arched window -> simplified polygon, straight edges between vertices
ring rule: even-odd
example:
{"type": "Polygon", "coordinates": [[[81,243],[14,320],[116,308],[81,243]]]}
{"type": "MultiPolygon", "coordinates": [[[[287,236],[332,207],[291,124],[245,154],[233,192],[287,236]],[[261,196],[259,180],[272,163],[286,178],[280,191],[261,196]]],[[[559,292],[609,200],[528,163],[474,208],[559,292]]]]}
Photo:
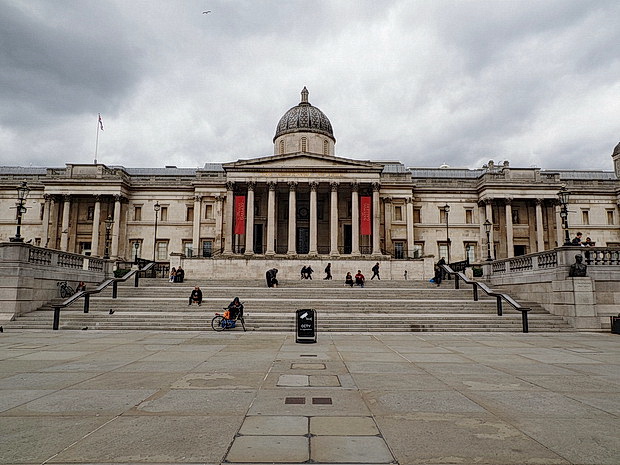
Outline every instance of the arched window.
{"type": "Polygon", "coordinates": [[[328,155],[329,153],[329,145],[328,141],[324,140],[323,143],[323,153],[324,155],[328,155]]]}
{"type": "Polygon", "coordinates": [[[284,140],[281,140],[279,144],[279,152],[280,154],[284,154],[285,149],[285,145],[284,140]]]}
{"type": "Polygon", "coordinates": [[[307,152],[307,139],[306,137],[302,137],[300,143],[300,148],[301,152],[307,152]]]}

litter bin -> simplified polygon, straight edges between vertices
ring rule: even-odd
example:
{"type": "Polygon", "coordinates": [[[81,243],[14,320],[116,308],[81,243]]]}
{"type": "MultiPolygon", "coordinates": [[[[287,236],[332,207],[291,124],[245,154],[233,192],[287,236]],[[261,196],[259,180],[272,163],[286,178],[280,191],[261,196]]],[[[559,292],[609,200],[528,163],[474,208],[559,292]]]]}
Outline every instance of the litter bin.
{"type": "Polygon", "coordinates": [[[316,324],[316,313],[314,309],[300,309],[296,311],[296,343],[317,343],[316,324]]]}
{"type": "Polygon", "coordinates": [[[610,317],[611,321],[611,332],[616,334],[620,334],[620,315],[616,316],[612,316],[610,317]]]}

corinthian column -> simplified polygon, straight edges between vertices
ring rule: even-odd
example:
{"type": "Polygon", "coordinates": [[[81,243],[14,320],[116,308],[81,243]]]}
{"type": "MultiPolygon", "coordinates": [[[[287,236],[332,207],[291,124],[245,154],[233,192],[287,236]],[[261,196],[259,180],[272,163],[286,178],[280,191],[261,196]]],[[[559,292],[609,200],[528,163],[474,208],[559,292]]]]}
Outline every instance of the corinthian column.
{"type": "Polygon", "coordinates": [[[407,258],[413,258],[415,253],[414,224],[413,211],[414,213],[413,204],[413,197],[406,197],[406,213],[407,235],[407,258]]]}
{"type": "Polygon", "coordinates": [[[50,218],[51,200],[51,196],[48,194],[44,194],[44,200],[45,200],[42,224],[43,233],[42,238],[42,247],[47,247],[49,240],[49,224],[50,218]]]}
{"type": "Polygon", "coordinates": [[[122,195],[114,195],[115,202],[114,211],[114,222],[112,232],[112,238],[111,257],[118,257],[119,251],[119,240],[121,225],[121,207],[122,195]]]}
{"type": "Polygon", "coordinates": [[[297,182],[293,181],[288,183],[289,187],[289,213],[288,236],[288,246],[287,255],[296,255],[296,194],[297,182]]]}
{"type": "Polygon", "coordinates": [[[309,250],[309,254],[314,256],[318,255],[317,238],[318,226],[317,217],[317,196],[318,182],[312,182],[309,183],[310,189],[310,213],[309,250]]]}
{"type": "Polygon", "coordinates": [[[536,219],[536,233],[537,247],[537,251],[540,252],[544,251],[545,247],[544,246],[544,231],[542,210],[542,206],[544,202],[544,199],[536,199],[535,211],[536,219]]]}
{"type": "Polygon", "coordinates": [[[351,203],[352,225],[352,232],[351,255],[358,256],[360,255],[360,247],[359,243],[360,233],[360,223],[359,210],[360,206],[359,201],[359,183],[353,182],[351,184],[352,192],[351,203]]]}
{"type": "Polygon", "coordinates": [[[338,248],[338,189],[339,183],[335,182],[330,183],[331,191],[330,214],[330,255],[339,255],[338,248]]]}
{"type": "Polygon", "coordinates": [[[256,183],[252,181],[247,183],[247,190],[246,227],[245,254],[249,256],[254,254],[254,194],[256,183]]]}
{"type": "Polygon", "coordinates": [[[61,240],[60,247],[62,251],[68,251],[69,226],[70,214],[71,203],[71,199],[70,195],[63,195],[63,211],[61,231],[61,240]]]}
{"type": "Polygon", "coordinates": [[[275,210],[275,196],[276,182],[268,182],[268,200],[267,223],[267,246],[266,255],[275,255],[275,232],[276,226],[275,217],[276,219],[275,210]]]}
{"type": "Polygon", "coordinates": [[[101,205],[101,196],[96,194],[95,199],[95,204],[94,209],[92,230],[91,237],[91,256],[99,256],[99,245],[100,227],[101,205]]]}
{"type": "Polygon", "coordinates": [[[511,206],[512,198],[506,198],[505,201],[506,230],[506,239],[507,257],[510,258],[514,257],[514,237],[512,217],[512,210],[511,206]]]}

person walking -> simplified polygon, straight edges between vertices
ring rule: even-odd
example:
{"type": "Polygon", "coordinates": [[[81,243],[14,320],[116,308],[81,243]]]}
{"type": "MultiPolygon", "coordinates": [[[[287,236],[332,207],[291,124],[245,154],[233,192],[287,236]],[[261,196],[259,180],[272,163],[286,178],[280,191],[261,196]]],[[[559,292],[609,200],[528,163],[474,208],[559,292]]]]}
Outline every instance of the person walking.
{"type": "Polygon", "coordinates": [[[325,280],[332,280],[331,267],[331,263],[328,263],[324,271],[325,271],[326,275],[324,279],[325,280]]]}
{"type": "Polygon", "coordinates": [[[441,286],[440,285],[442,281],[444,271],[442,267],[446,262],[445,261],[444,257],[440,257],[442,258],[436,263],[434,271],[435,271],[434,280],[437,286],[441,286]]]}
{"type": "Polygon", "coordinates": [[[380,281],[379,270],[379,263],[377,262],[372,268],[373,276],[372,274],[371,280],[374,279],[375,275],[380,281]]]}
{"type": "Polygon", "coordinates": [[[196,302],[200,307],[202,300],[202,292],[199,287],[200,286],[195,286],[191,293],[189,298],[189,302],[188,306],[191,306],[193,302],[196,302]]]}

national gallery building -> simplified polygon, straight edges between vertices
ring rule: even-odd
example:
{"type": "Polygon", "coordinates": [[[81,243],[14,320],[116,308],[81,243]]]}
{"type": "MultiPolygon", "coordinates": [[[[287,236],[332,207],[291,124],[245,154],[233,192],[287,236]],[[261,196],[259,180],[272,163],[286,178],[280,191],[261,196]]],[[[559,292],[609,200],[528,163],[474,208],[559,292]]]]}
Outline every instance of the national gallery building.
{"type": "Polygon", "coordinates": [[[553,249],[566,241],[558,194],[564,185],[570,194],[567,219],[571,238],[579,231],[599,246],[620,246],[620,143],[612,153],[614,171],[545,170],[538,168],[521,168],[491,161],[478,169],[432,168],[408,167],[397,161],[366,161],[335,156],[335,138],[330,121],[321,110],[309,103],[307,89],[302,89],[300,103],[287,111],[277,124],[273,141],[273,155],[224,163],[206,163],[203,168],[129,168],[99,164],[69,164],[60,168],[0,166],[0,241],[9,241],[16,233],[18,188],[25,180],[27,187],[21,223],[21,236],[32,245],[130,262],[136,257],[167,262],[172,254],[199,260],[219,258],[275,259],[294,258],[415,260],[425,256],[444,257],[451,262],[466,260],[475,263],[553,249]]]}

